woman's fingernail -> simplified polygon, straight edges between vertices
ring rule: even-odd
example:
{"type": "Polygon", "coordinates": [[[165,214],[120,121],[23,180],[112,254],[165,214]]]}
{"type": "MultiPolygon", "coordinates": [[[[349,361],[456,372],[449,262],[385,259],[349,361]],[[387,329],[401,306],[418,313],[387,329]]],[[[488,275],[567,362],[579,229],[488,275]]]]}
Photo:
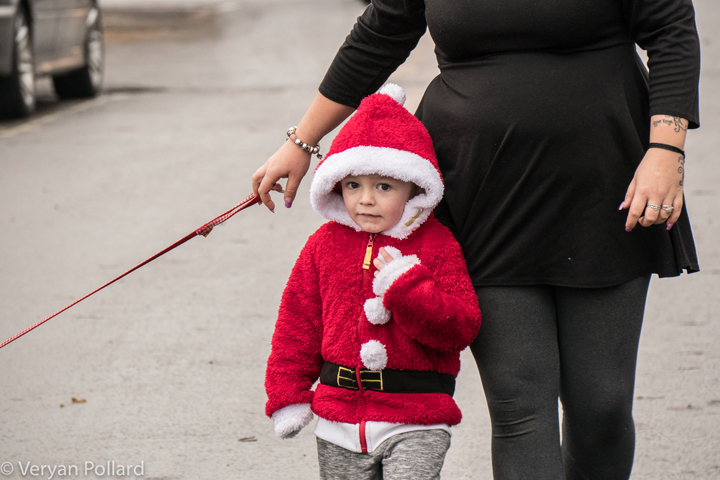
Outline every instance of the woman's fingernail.
{"type": "Polygon", "coordinates": [[[624,206],[624,200],[620,205],[618,209],[618,210],[622,210],[624,206]]]}
{"type": "Polygon", "coordinates": [[[274,213],[274,208],[273,208],[269,210],[272,212],[270,213],[274,213]]]}
{"type": "Polygon", "coordinates": [[[293,199],[291,198],[286,198],[285,201],[285,207],[287,208],[291,208],[293,201],[293,199]]]}
{"type": "Polygon", "coordinates": [[[633,230],[629,227],[625,227],[625,231],[627,232],[631,232],[633,230]]]}
{"type": "Polygon", "coordinates": [[[668,223],[666,227],[666,228],[668,231],[672,229],[673,225],[674,224],[668,223]]]}

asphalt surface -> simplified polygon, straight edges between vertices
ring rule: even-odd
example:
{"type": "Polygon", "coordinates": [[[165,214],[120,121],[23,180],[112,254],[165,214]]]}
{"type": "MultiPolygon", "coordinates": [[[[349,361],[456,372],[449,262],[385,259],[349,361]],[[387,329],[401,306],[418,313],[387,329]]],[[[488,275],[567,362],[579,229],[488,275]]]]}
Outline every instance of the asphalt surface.
{"type": "MultiPolygon", "coordinates": [[[[43,79],[38,113],[28,120],[0,123],[0,337],[2,341],[113,278],[234,205],[250,192],[250,175],[283,142],[286,127],[296,124],[312,98],[329,62],[364,5],[352,0],[193,2],[106,0],[107,74],[105,94],[93,100],[59,103],[43,79]]],[[[48,478],[54,465],[54,477],[83,478],[118,476],[120,465],[140,468],[145,479],[278,478],[317,478],[317,465],[312,427],[288,442],[277,439],[264,412],[264,366],[281,291],[305,239],[324,221],[308,205],[306,180],[292,210],[251,207],[209,234],[193,240],[0,350],[0,478],[13,468],[8,478],[48,478]]],[[[637,446],[633,479],[715,479],[720,477],[720,221],[714,217],[720,206],[720,7],[715,0],[695,0],[704,58],[701,91],[702,128],[688,135],[686,194],[703,272],[674,279],[652,280],[640,352],[635,407],[637,446]]],[[[442,478],[490,479],[490,426],[481,386],[472,357],[465,351],[456,398],[464,413],[464,422],[455,428],[442,478]]],[[[428,37],[393,79],[407,90],[410,110],[418,104],[425,85],[437,72],[428,37]]]]}

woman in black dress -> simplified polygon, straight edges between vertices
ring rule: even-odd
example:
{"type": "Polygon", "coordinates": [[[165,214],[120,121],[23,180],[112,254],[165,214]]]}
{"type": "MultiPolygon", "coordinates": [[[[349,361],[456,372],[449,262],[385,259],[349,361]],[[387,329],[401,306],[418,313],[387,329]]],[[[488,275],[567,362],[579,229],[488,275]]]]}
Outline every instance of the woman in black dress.
{"type": "MultiPolygon", "coordinates": [[[[698,127],[699,48],[691,0],[486,0],[373,0],[344,43],[320,86],[320,91],[296,130],[296,136],[312,146],[345,119],[366,95],[374,92],[405,59],[428,27],[434,41],[441,74],[431,82],[416,113],[431,133],[446,186],[445,198],[434,213],[461,242],[483,314],[483,325],[472,349],[480,370],[493,425],[493,470],[496,479],[628,479],[635,449],[632,405],[636,358],[649,275],[672,276],[699,270],[683,200],[684,144],[686,129],[698,127]],[[635,43],[648,52],[649,78],[635,51],[635,43]],[[557,398],[563,405],[562,445],[559,436],[557,398]]],[[[268,193],[280,178],[288,178],[284,204],[289,208],[310,163],[310,154],[288,141],[253,175],[253,187],[270,209],[275,207],[268,193]]]]}

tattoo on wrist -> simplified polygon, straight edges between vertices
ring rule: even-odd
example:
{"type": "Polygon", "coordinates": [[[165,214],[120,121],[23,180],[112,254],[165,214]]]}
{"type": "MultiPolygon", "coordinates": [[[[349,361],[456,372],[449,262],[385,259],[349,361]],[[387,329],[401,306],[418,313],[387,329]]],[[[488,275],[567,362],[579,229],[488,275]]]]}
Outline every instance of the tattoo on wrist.
{"type": "Polygon", "coordinates": [[[679,184],[682,187],[684,184],[684,170],[685,158],[681,156],[679,157],[678,158],[678,162],[680,165],[677,170],[681,177],[679,184]]]}
{"type": "Polygon", "coordinates": [[[661,125],[665,125],[673,127],[675,132],[687,131],[688,127],[687,122],[683,119],[679,117],[675,117],[666,115],[662,118],[657,120],[652,120],[652,127],[657,127],[661,125]]]}

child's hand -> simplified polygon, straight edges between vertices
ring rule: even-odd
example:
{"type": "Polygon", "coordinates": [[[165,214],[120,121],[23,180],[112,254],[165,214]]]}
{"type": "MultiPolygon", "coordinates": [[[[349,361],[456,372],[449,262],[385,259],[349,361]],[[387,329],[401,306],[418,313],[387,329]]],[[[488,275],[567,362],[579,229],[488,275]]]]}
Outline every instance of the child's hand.
{"type": "Polygon", "coordinates": [[[364,310],[367,320],[374,325],[381,325],[390,321],[392,315],[390,311],[385,307],[383,298],[385,293],[392,283],[415,265],[421,264],[419,260],[415,255],[404,256],[401,251],[392,246],[387,246],[379,249],[378,256],[372,261],[377,270],[374,272],[375,277],[373,281],[373,292],[376,296],[365,301],[364,310]],[[391,265],[389,264],[394,261],[397,261],[391,265]]]}
{"type": "Polygon", "coordinates": [[[374,274],[376,277],[382,269],[389,263],[394,259],[384,248],[380,248],[379,253],[380,255],[374,259],[373,263],[377,270],[374,274]],[[383,260],[382,261],[379,257],[382,256],[383,260]]]}

